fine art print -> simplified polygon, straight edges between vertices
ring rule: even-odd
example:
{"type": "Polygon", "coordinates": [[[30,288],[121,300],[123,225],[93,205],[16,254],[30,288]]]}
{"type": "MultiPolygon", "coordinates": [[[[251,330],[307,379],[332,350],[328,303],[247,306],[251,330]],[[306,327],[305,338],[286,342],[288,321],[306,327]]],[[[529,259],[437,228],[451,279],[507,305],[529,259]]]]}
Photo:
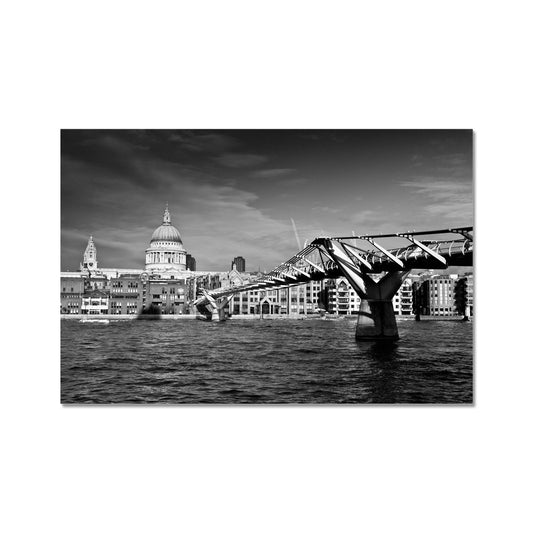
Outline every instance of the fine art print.
{"type": "Polygon", "coordinates": [[[474,252],[472,130],[62,130],[61,135],[61,263],[60,286],[61,347],[61,403],[67,404],[468,404],[473,402],[474,252]]]}

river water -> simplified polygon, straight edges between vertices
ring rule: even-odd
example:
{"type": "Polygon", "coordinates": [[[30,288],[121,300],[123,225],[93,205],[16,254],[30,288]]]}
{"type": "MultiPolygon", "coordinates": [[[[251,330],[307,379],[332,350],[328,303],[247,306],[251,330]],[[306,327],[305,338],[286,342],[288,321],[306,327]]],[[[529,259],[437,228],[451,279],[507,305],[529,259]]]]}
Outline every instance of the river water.
{"type": "Polygon", "coordinates": [[[354,341],[355,323],[354,319],[308,320],[232,320],[220,323],[191,320],[117,321],[103,324],[61,320],[61,403],[214,403],[218,404],[247,403],[304,403],[321,404],[344,403],[471,403],[473,399],[473,368],[472,323],[457,320],[427,321],[399,320],[398,325],[401,339],[393,344],[354,341]]]}

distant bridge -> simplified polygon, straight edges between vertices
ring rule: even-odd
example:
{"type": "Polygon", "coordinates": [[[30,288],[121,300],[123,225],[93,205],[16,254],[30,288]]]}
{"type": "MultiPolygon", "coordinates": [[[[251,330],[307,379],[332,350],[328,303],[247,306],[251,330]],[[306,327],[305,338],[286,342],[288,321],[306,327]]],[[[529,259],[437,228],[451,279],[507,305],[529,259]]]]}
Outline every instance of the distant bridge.
{"type": "Polygon", "coordinates": [[[426,231],[411,231],[399,233],[368,235],[354,235],[343,237],[318,237],[307,246],[289,259],[251,283],[207,291],[194,302],[199,312],[206,317],[222,321],[225,316],[225,307],[233,295],[239,292],[261,289],[269,290],[297,285],[311,281],[345,276],[361,299],[355,338],[363,340],[398,339],[398,331],[392,303],[392,298],[412,269],[445,269],[450,266],[473,266],[473,226],[426,231]],[[385,273],[377,282],[371,275],[385,273]],[[406,241],[410,244],[402,246],[393,246],[406,241]]]}

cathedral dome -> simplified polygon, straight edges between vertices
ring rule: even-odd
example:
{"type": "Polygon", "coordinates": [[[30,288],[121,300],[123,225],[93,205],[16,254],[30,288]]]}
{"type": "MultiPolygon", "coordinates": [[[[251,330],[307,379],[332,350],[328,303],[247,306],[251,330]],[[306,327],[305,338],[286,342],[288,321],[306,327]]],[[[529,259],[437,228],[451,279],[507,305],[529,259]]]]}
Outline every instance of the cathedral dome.
{"type": "Polygon", "coordinates": [[[172,242],[176,243],[183,244],[181,237],[178,230],[173,226],[171,224],[170,214],[167,207],[164,214],[163,220],[163,224],[158,227],[153,233],[150,243],[161,241],[172,242]]]}
{"type": "Polygon", "coordinates": [[[177,229],[173,226],[169,224],[163,224],[154,231],[150,242],[161,241],[165,241],[176,242],[182,244],[182,240],[180,235],[177,229]]]}

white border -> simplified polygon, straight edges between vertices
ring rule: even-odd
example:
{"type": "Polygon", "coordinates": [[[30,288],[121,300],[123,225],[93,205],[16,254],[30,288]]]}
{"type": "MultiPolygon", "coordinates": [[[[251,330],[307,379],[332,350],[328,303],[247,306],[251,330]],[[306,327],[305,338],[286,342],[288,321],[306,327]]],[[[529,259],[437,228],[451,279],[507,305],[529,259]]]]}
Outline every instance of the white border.
{"type": "Polygon", "coordinates": [[[1,395],[4,412],[2,447],[3,530],[71,532],[204,531],[365,531],[425,532],[526,531],[533,525],[530,511],[531,448],[530,421],[532,360],[529,343],[527,272],[531,135],[530,20],[526,3],[510,1],[503,6],[451,1],[441,5],[424,2],[247,2],[94,2],[86,5],[60,1],[13,3],[4,9],[2,43],[6,57],[3,78],[2,172],[4,189],[2,270],[5,292],[2,320],[5,330],[1,395]],[[474,128],[476,133],[476,407],[467,408],[62,408],[59,404],[59,325],[53,302],[57,301],[59,259],[59,128],[152,127],[474,128]]]}

